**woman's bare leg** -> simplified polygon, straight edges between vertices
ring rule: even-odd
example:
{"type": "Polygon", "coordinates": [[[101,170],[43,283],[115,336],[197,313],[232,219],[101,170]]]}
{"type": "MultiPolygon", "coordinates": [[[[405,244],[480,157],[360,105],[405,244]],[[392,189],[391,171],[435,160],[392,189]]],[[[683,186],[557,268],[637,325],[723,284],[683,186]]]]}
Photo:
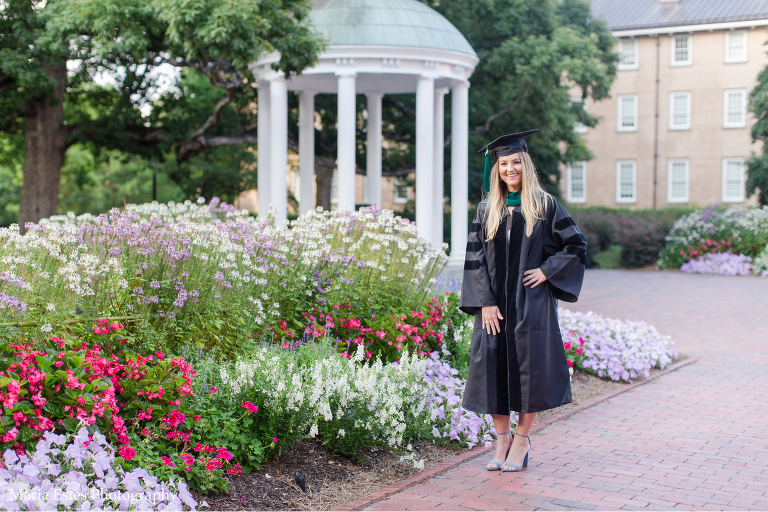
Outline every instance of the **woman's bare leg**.
{"type": "MultiPolygon", "coordinates": [[[[512,447],[506,460],[519,466],[522,466],[523,461],[527,452],[530,447],[529,439],[516,435],[512,444],[512,447]]],[[[516,433],[524,436],[528,436],[535,420],[537,413],[520,413],[516,433]]]]}
{"type": "MultiPolygon", "coordinates": [[[[496,453],[493,459],[494,460],[500,463],[504,462],[508,450],[512,441],[512,435],[507,435],[497,436],[497,440],[496,453]]],[[[497,433],[511,432],[510,415],[498,415],[494,414],[492,417],[494,422],[494,426],[497,433]]],[[[487,467],[495,468],[495,465],[490,465],[487,467]]]]}

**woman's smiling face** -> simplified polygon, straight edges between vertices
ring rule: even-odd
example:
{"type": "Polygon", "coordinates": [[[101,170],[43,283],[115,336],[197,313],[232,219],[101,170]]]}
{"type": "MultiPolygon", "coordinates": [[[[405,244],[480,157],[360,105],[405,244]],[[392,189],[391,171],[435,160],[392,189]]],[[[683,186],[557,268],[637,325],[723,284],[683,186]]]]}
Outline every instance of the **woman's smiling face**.
{"type": "Polygon", "coordinates": [[[522,184],[522,178],[523,164],[519,152],[508,156],[499,157],[498,162],[498,170],[502,181],[506,184],[509,191],[520,191],[522,184]]]}

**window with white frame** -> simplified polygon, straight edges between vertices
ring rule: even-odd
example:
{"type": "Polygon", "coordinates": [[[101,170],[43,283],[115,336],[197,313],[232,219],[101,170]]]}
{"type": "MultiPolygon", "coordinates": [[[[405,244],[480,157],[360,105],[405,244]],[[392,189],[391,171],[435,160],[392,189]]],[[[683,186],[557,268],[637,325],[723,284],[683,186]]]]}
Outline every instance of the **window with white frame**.
{"type": "Polygon", "coordinates": [[[745,199],[745,160],[742,158],[724,158],[722,165],[722,202],[743,202],[745,199]]]}
{"type": "Polygon", "coordinates": [[[332,173],[331,182],[331,204],[338,204],[338,170],[334,169],[332,173]]]}
{"type": "Polygon", "coordinates": [[[747,93],[746,89],[733,89],[724,91],[723,124],[723,128],[741,128],[746,127],[746,119],[747,93]]]}
{"type": "MultiPolygon", "coordinates": [[[[576,107],[580,106],[586,113],[588,106],[588,99],[583,99],[579,97],[571,97],[571,103],[576,107]]],[[[588,127],[581,122],[577,122],[575,127],[575,131],[582,134],[587,133],[588,127]]]]}
{"type": "Polygon", "coordinates": [[[587,169],[586,162],[576,162],[568,164],[566,172],[566,184],[567,188],[566,193],[566,200],[570,203],[582,203],[586,202],[586,171],[587,169]]]}
{"type": "Polygon", "coordinates": [[[637,39],[620,39],[618,45],[619,60],[618,67],[619,70],[631,70],[638,69],[639,65],[638,44],[637,39]]]}
{"type": "Polygon", "coordinates": [[[637,131],[638,125],[638,97],[635,93],[630,95],[618,95],[617,100],[617,131],[624,132],[637,131]]]}
{"type": "Polygon", "coordinates": [[[393,184],[393,202],[396,204],[402,204],[407,203],[408,199],[408,183],[407,178],[403,177],[395,177],[393,184]]]}
{"type": "Polygon", "coordinates": [[[670,37],[670,66],[686,66],[692,64],[692,35],[677,35],[670,37]]]}
{"type": "Polygon", "coordinates": [[[616,162],[616,203],[635,203],[637,186],[636,180],[637,170],[637,162],[634,160],[622,160],[616,162]]]}
{"type": "Polygon", "coordinates": [[[736,31],[729,31],[725,33],[725,63],[740,63],[747,62],[747,46],[748,36],[747,31],[741,30],[736,31]]]}
{"type": "Polygon", "coordinates": [[[672,92],[669,96],[669,130],[688,130],[691,126],[691,92],[672,92]]]}
{"type": "Polygon", "coordinates": [[[672,159],[668,161],[667,178],[667,203],[687,203],[689,200],[689,170],[690,164],[688,159],[672,159]]]}

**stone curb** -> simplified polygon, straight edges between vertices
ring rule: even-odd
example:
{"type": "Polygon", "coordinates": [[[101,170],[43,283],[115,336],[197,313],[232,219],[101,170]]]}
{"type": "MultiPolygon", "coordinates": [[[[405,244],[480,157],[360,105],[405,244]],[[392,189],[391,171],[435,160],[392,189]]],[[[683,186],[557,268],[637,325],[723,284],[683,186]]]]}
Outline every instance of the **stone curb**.
{"type": "MultiPolygon", "coordinates": [[[[489,453],[495,449],[493,445],[489,447],[480,446],[430,467],[401,481],[388,485],[381,489],[373,492],[362,498],[349,502],[345,506],[334,509],[339,512],[360,511],[399,492],[442,474],[466,462],[489,453]]],[[[567,410],[552,416],[546,420],[535,424],[531,430],[531,434],[543,429],[555,422],[565,419],[575,414],[632,389],[699,360],[699,357],[691,357],[683,361],[670,366],[654,374],[647,379],[628,384],[623,387],[588,400],[567,410]]]]}

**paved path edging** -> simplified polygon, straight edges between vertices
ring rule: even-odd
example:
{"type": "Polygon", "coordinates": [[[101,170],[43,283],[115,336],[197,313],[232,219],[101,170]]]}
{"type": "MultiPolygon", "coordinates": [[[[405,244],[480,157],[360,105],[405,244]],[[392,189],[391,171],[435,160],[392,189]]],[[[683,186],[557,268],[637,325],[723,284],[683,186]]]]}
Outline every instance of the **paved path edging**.
{"type": "MultiPolygon", "coordinates": [[[[345,506],[333,509],[340,512],[360,511],[399,492],[442,474],[470,460],[487,454],[495,449],[494,445],[489,447],[479,446],[445,461],[434,465],[401,481],[388,485],[381,489],[373,492],[362,498],[349,502],[345,506]]],[[[537,432],[558,421],[562,420],[611,398],[654,380],[678,369],[698,361],[700,357],[690,357],[685,360],[674,364],[654,374],[648,378],[628,384],[624,387],[611,391],[588,400],[580,404],[552,416],[546,420],[536,424],[531,428],[531,433],[537,432]]]]}

